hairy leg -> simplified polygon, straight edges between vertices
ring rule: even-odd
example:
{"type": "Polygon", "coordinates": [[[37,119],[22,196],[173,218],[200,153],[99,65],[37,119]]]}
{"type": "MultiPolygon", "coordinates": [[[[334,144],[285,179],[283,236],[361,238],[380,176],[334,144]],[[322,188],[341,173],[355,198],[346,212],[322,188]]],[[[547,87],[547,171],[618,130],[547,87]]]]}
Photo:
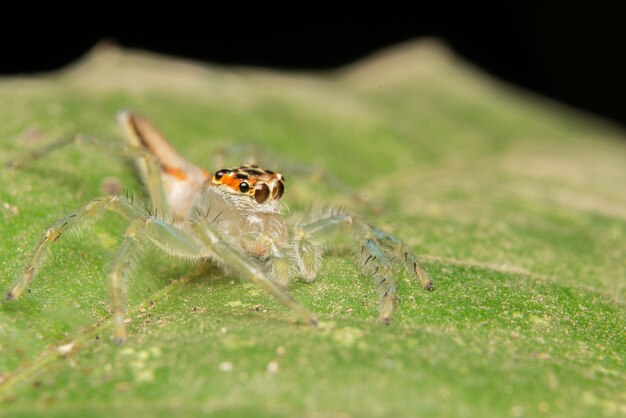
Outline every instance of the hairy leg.
{"type": "Polygon", "coordinates": [[[408,271],[418,277],[424,288],[430,290],[434,289],[432,281],[417,261],[417,257],[396,237],[368,224],[360,218],[342,211],[335,211],[300,225],[315,241],[326,244],[330,243],[335,236],[346,228],[351,231],[358,244],[356,255],[363,272],[372,277],[379,293],[379,319],[384,323],[389,323],[397,300],[396,291],[397,283],[396,274],[393,268],[392,259],[388,254],[389,249],[394,254],[400,255],[408,271]]]}
{"type": "Polygon", "coordinates": [[[45,261],[50,250],[50,245],[58,239],[63,234],[70,231],[81,232],[91,226],[99,217],[105,211],[112,211],[120,214],[129,219],[143,215],[143,210],[135,206],[127,198],[119,196],[113,196],[94,200],[55,222],[45,231],[33,252],[29,262],[26,264],[24,272],[22,276],[16,280],[11,289],[7,294],[7,299],[18,299],[20,296],[44,265],[45,261]]]}
{"type": "Polygon", "coordinates": [[[255,262],[230,246],[220,235],[206,216],[199,216],[194,222],[192,227],[200,240],[224,263],[233,270],[238,273],[245,279],[255,284],[269,293],[284,305],[294,311],[303,323],[313,325],[317,324],[314,315],[297,302],[282,288],[269,279],[261,267],[255,262]]]}
{"type": "Polygon", "coordinates": [[[363,271],[374,279],[374,283],[379,294],[379,320],[385,324],[389,323],[395,307],[397,296],[396,292],[397,286],[397,282],[395,272],[389,259],[376,241],[370,238],[366,238],[362,242],[361,248],[357,256],[363,271]]]}
{"type": "Polygon", "coordinates": [[[266,270],[270,280],[284,287],[288,285],[290,278],[297,274],[308,283],[316,279],[321,263],[321,246],[315,243],[311,238],[311,234],[302,228],[296,227],[292,241],[292,248],[288,248],[265,234],[258,232],[247,233],[242,235],[242,242],[245,249],[253,253],[260,254],[266,266],[266,270]]]}
{"type": "Polygon", "coordinates": [[[389,233],[372,226],[371,229],[372,232],[383,246],[387,248],[394,253],[399,260],[401,260],[404,265],[407,272],[418,281],[425,290],[434,290],[435,288],[433,281],[427,272],[421,265],[415,253],[405,244],[401,240],[389,233]]]}
{"type": "Polygon", "coordinates": [[[256,254],[260,254],[265,263],[267,275],[269,279],[283,287],[287,286],[293,270],[292,256],[287,248],[274,240],[269,236],[260,232],[251,232],[242,235],[242,244],[246,250],[256,254]]]}
{"type": "Polygon", "coordinates": [[[20,169],[37,160],[45,157],[54,151],[72,145],[94,144],[104,149],[110,149],[117,152],[121,151],[120,146],[116,145],[114,141],[106,141],[93,137],[75,134],[77,135],[62,138],[34,149],[26,154],[12,160],[7,163],[7,168],[14,169],[20,169]]]}
{"type": "Polygon", "coordinates": [[[164,219],[183,222],[188,219],[195,197],[203,187],[205,182],[210,176],[207,171],[198,167],[180,155],[157,128],[147,119],[136,113],[121,110],[118,114],[118,121],[128,144],[137,154],[134,158],[135,164],[144,183],[147,187],[152,201],[153,207],[158,213],[162,213],[164,219]]]}
{"type": "Polygon", "coordinates": [[[124,239],[112,264],[109,271],[109,289],[114,320],[114,332],[116,342],[123,342],[126,338],[126,331],[124,323],[125,315],[125,303],[127,291],[127,283],[139,261],[142,247],[149,242],[153,243],[158,248],[168,254],[179,258],[190,259],[206,258],[208,254],[203,245],[187,232],[160,219],[152,217],[136,218],[131,222],[125,232],[124,239]]]}
{"type": "Polygon", "coordinates": [[[305,281],[311,283],[317,276],[321,265],[322,255],[322,247],[314,241],[312,234],[304,228],[296,226],[293,241],[295,263],[298,269],[300,277],[305,281]]]}
{"type": "MultiPolygon", "coordinates": [[[[162,167],[154,154],[148,149],[140,145],[139,141],[129,141],[128,146],[120,141],[111,140],[90,136],[77,134],[72,136],[60,139],[33,150],[27,154],[10,161],[6,166],[11,169],[20,169],[37,160],[45,157],[56,150],[75,145],[92,145],[102,150],[107,150],[126,158],[131,158],[135,161],[150,197],[153,211],[160,214],[165,219],[171,219],[171,208],[167,200],[162,177],[162,167]]],[[[128,123],[124,123],[120,120],[121,126],[127,136],[138,136],[134,132],[132,125],[128,123]]]]}

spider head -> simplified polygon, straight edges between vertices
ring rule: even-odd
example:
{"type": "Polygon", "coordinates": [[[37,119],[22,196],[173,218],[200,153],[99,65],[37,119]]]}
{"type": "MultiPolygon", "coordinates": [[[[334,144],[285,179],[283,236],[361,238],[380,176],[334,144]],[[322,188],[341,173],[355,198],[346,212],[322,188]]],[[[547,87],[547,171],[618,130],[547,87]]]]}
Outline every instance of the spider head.
{"type": "Polygon", "coordinates": [[[271,204],[273,207],[277,204],[284,192],[284,185],[285,179],[281,174],[261,168],[255,165],[245,165],[239,167],[218,170],[211,178],[212,185],[228,193],[232,198],[239,199],[249,199],[248,202],[259,205],[271,204]]]}

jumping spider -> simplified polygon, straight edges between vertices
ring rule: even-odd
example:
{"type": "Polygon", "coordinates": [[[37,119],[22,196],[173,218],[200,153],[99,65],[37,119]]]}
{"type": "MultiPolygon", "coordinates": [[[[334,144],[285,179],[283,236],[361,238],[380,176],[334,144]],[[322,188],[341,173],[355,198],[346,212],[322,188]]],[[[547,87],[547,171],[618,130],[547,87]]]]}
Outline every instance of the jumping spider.
{"type": "Polygon", "coordinates": [[[44,233],[24,271],[7,294],[7,299],[18,299],[40,270],[52,244],[66,232],[84,230],[106,210],[118,213],[129,221],[122,241],[108,273],[110,297],[114,321],[114,334],[117,341],[124,341],[127,334],[124,326],[126,285],[141,247],[149,242],[167,254],[184,259],[208,259],[261,287],[296,313],[299,320],[307,324],[316,325],[315,316],[291,297],[284,289],[294,275],[308,282],[315,279],[319,270],[324,245],[334,232],[342,229],[353,232],[356,257],[364,274],[372,276],[380,292],[380,321],[388,323],[394,308],[396,296],[396,273],[393,266],[395,259],[428,290],[434,289],[432,281],[420,266],[414,253],[396,237],[369,224],[360,217],[343,210],[330,211],[301,222],[288,222],[281,211],[280,201],[285,189],[285,177],[278,173],[252,165],[221,169],[212,174],[194,165],[179,155],[149,121],[135,113],[120,112],[118,118],[136,166],[148,191],[151,202],[150,211],[124,196],[110,196],[94,200],[52,224],[44,233]]]}

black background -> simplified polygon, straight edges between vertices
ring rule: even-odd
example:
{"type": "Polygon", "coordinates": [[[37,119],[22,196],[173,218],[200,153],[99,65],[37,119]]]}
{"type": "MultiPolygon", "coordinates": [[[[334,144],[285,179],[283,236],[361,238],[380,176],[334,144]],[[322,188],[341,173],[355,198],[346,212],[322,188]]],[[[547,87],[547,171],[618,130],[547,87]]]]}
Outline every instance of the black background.
{"type": "Polygon", "coordinates": [[[442,39],[458,53],[497,77],[626,126],[626,16],[620,7],[602,2],[525,2],[521,4],[480,4],[467,1],[456,3],[412,3],[410,8],[399,9],[388,5],[379,5],[366,10],[360,5],[358,14],[339,14],[335,9],[302,5],[298,9],[250,10],[246,4],[240,4],[228,11],[218,10],[208,3],[202,8],[191,10],[183,4],[169,3],[151,7],[150,13],[135,9],[132,13],[123,6],[91,5],[88,12],[76,8],[48,13],[35,6],[22,5],[19,11],[7,12],[0,27],[1,45],[0,74],[43,72],[58,69],[79,58],[98,42],[104,39],[127,46],[217,63],[297,69],[329,69],[344,65],[390,45],[425,36],[434,36],[442,39]]]}

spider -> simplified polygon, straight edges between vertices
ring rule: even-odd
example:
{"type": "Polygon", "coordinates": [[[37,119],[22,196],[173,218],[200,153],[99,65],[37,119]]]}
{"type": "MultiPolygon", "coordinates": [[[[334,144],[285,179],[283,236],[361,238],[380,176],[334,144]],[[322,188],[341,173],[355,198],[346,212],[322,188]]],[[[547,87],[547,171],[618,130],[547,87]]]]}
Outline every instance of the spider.
{"type": "Polygon", "coordinates": [[[147,210],[127,197],[119,195],[95,199],[53,223],[43,234],[21,276],[15,282],[7,295],[8,300],[18,299],[42,268],[51,246],[66,232],[86,230],[104,211],[113,211],[129,220],[121,243],[108,272],[108,279],[115,340],[122,343],[127,337],[125,322],[125,305],[126,287],[141,250],[148,243],[174,257],[191,260],[208,259],[229,271],[258,285],[295,313],[299,321],[316,326],[316,317],[287,293],[286,288],[293,276],[308,282],[314,281],[319,272],[323,250],[336,232],[353,234],[356,259],[363,273],[373,277],[380,294],[379,318],[382,323],[389,323],[396,301],[396,274],[394,262],[403,264],[409,274],[419,281],[424,289],[434,290],[433,283],[413,252],[396,237],[369,224],[361,217],[344,210],[331,210],[299,222],[287,220],[281,210],[280,200],[285,190],[285,176],[253,164],[221,169],[213,174],[196,166],[182,157],[147,119],[136,113],[122,111],[117,116],[132,157],[149,194],[152,210],[147,210]]]}

